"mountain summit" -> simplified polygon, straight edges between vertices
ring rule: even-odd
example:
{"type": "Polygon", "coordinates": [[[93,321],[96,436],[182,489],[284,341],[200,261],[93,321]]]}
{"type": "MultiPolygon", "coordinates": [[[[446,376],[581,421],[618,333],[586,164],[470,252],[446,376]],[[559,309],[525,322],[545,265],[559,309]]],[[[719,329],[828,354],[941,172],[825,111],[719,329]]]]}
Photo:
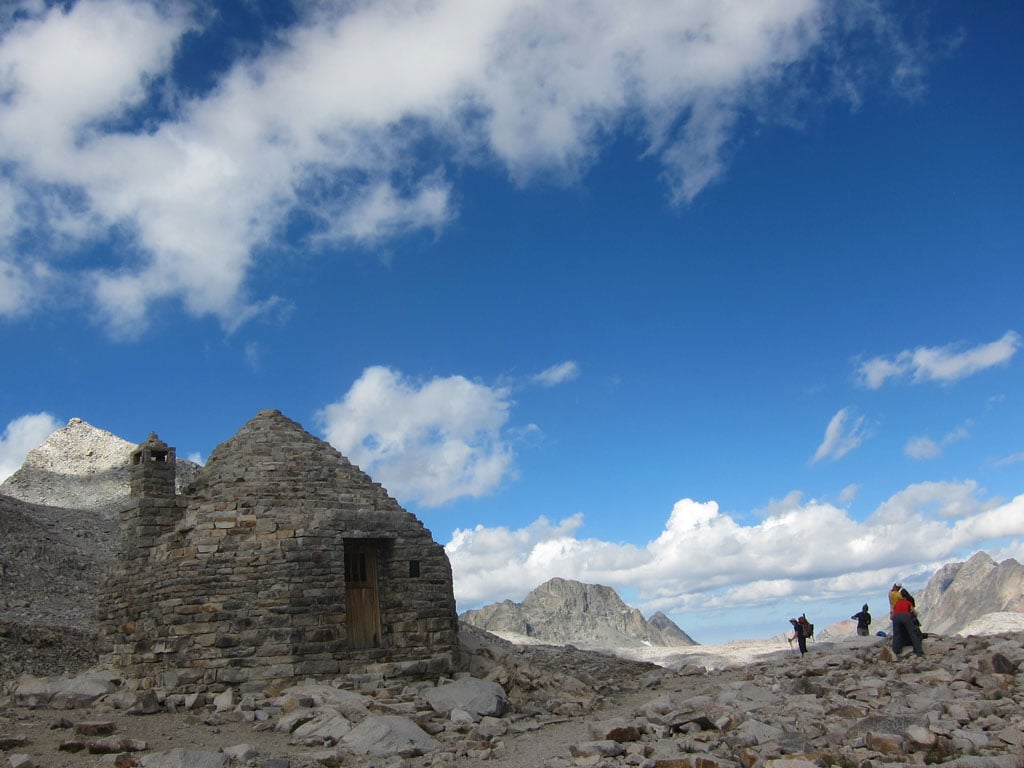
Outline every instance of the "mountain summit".
{"type": "Polygon", "coordinates": [[[986,552],[980,551],[971,556],[967,561],[945,565],[934,574],[923,591],[917,595],[917,606],[925,631],[940,634],[956,634],[986,615],[1024,613],[1024,565],[1011,558],[997,564],[986,552]]]}
{"type": "MultiPolygon", "coordinates": [[[[0,493],[30,503],[64,508],[96,511],[112,517],[129,499],[129,458],[136,445],[78,418],[72,418],[65,426],[55,431],[42,443],[28,453],[21,467],[0,485],[0,493]]],[[[199,468],[194,462],[177,459],[177,474],[180,486],[194,478],[199,468]]]]}
{"type": "Polygon", "coordinates": [[[660,612],[646,621],[640,611],[625,604],[613,588],[589,584],[555,577],[536,588],[520,604],[508,600],[463,613],[461,619],[472,626],[492,632],[524,635],[540,641],[558,644],[571,644],[585,648],[622,648],[648,646],[676,647],[697,645],[686,633],[660,612]]]}

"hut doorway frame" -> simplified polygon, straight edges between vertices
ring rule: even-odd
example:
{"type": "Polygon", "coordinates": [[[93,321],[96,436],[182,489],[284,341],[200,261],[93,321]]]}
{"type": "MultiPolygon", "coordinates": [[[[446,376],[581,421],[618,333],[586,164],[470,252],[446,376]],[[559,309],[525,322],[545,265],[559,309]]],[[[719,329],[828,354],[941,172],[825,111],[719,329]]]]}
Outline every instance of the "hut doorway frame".
{"type": "Polygon", "coordinates": [[[382,647],[378,568],[378,554],[381,542],[371,539],[357,539],[345,538],[343,542],[347,640],[350,649],[369,649],[382,647]]]}

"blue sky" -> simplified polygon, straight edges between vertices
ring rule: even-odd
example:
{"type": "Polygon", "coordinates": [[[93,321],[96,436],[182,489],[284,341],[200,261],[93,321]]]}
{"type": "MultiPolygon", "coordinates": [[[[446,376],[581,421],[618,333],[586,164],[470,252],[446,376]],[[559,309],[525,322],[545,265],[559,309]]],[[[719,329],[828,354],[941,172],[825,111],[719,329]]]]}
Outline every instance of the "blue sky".
{"type": "Polygon", "coordinates": [[[0,478],[17,469],[27,451],[73,416],[136,442],[152,431],[200,462],[260,409],[277,407],[366,469],[449,548],[460,611],[525,593],[553,575],[610,585],[648,614],[662,609],[701,643],[776,634],[803,610],[819,625],[850,616],[865,600],[880,608],[893,579],[918,588],[939,565],[984,549],[998,559],[1024,556],[1024,257],[1024,98],[1020,2],[769,2],[583,2],[163,2],[22,0],[0,8],[0,478]]]}

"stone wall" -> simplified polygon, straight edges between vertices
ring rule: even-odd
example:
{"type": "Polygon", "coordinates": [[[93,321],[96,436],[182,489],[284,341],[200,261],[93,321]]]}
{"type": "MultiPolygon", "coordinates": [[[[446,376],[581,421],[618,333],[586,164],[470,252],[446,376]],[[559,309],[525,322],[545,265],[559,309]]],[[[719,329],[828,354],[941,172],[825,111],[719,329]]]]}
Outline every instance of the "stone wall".
{"type": "Polygon", "coordinates": [[[450,561],[422,524],[341,454],[276,411],[262,411],[231,439],[217,448],[187,493],[163,498],[139,497],[122,514],[125,550],[110,576],[102,621],[114,647],[108,660],[131,678],[175,692],[218,691],[231,685],[252,691],[305,676],[329,676],[356,671],[371,663],[387,663],[397,670],[435,674],[450,668],[458,639],[450,561]],[[367,552],[379,610],[379,631],[373,626],[372,642],[359,641],[354,607],[347,605],[345,555],[358,550],[367,552]]]}

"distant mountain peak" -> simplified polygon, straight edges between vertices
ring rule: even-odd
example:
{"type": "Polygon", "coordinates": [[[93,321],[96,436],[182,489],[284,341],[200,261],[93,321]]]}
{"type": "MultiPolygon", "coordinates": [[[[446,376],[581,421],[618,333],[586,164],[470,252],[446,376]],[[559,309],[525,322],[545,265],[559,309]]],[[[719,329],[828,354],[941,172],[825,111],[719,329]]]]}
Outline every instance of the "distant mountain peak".
{"type": "MultiPolygon", "coordinates": [[[[103,511],[110,516],[129,498],[129,458],[136,445],[76,417],[49,435],[40,445],[29,451],[21,467],[0,484],[0,493],[25,502],[56,507],[103,511]]],[[[178,459],[179,487],[195,476],[198,466],[186,460],[178,459]]]]}
{"type": "Polygon", "coordinates": [[[42,443],[27,454],[23,467],[69,475],[90,476],[118,467],[126,461],[130,452],[135,446],[110,432],[100,429],[75,416],[65,426],[54,431],[42,443]]]}
{"type": "Polygon", "coordinates": [[[997,564],[987,552],[979,551],[964,562],[950,563],[941,567],[931,578],[925,588],[917,597],[917,607],[924,630],[940,634],[958,633],[988,614],[1024,612],[1024,565],[1011,558],[997,564]]]}
{"type": "Polygon", "coordinates": [[[528,636],[540,641],[594,648],[637,647],[648,645],[666,647],[688,646],[697,644],[672,621],[659,612],[649,621],[645,620],[640,611],[625,604],[613,588],[556,577],[538,586],[519,603],[507,600],[463,613],[461,619],[467,623],[486,631],[511,633],[528,636]]]}

